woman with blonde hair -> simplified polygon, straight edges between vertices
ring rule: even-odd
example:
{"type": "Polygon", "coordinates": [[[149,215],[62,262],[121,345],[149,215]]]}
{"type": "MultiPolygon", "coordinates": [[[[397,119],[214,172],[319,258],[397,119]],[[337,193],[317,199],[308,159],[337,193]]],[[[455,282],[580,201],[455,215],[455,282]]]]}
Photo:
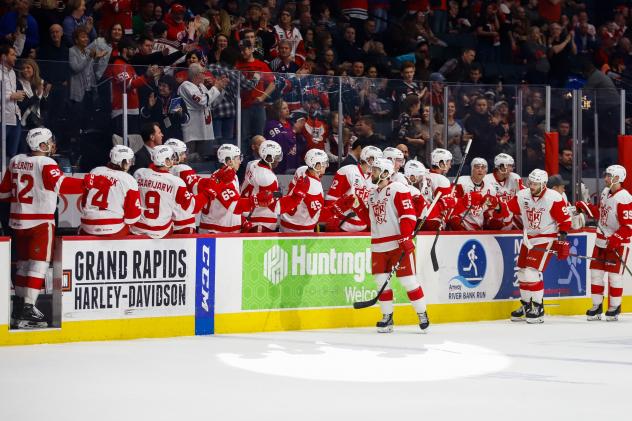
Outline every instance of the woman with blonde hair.
{"type": "Polygon", "coordinates": [[[18,79],[18,89],[24,91],[25,95],[25,99],[19,103],[22,117],[21,121],[23,128],[22,132],[26,134],[30,129],[44,126],[44,121],[42,111],[46,109],[47,99],[52,86],[49,82],[45,84],[40,75],[40,70],[38,65],[35,60],[28,58],[21,61],[21,70],[18,79]]]}

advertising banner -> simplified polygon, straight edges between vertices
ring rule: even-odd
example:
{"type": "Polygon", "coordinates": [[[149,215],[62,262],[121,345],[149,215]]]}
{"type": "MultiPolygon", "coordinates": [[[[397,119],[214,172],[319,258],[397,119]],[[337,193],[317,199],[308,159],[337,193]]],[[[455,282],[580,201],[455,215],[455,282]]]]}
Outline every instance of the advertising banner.
{"type": "MultiPolygon", "coordinates": [[[[436,247],[440,268],[436,287],[438,300],[442,303],[479,301],[516,298],[520,297],[516,273],[516,266],[522,241],[522,235],[483,235],[474,237],[463,235],[448,235],[440,237],[436,247]]],[[[586,296],[587,265],[585,260],[573,256],[561,261],[553,254],[543,276],[545,287],[545,297],[575,297],[586,296]]],[[[587,255],[587,234],[579,234],[568,236],[571,246],[571,254],[587,255]]]]}
{"type": "MultiPolygon", "coordinates": [[[[335,238],[323,237],[310,239],[302,238],[279,238],[268,240],[243,240],[243,267],[242,310],[333,307],[348,306],[356,301],[372,299],[376,294],[376,286],[371,273],[370,239],[366,237],[335,238]]],[[[407,301],[406,294],[396,281],[394,286],[395,302],[407,301]]]]}
{"type": "Polygon", "coordinates": [[[195,324],[195,335],[204,335],[214,333],[215,286],[215,265],[216,255],[215,250],[216,240],[213,238],[198,238],[196,241],[196,284],[195,324]]]}
{"type": "Polygon", "coordinates": [[[87,319],[91,320],[127,317],[142,317],[184,315],[194,315],[196,255],[196,239],[192,238],[155,240],[149,239],[114,240],[110,241],[96,240],[63,240],[61,261],[62,319],[87,319]]]}

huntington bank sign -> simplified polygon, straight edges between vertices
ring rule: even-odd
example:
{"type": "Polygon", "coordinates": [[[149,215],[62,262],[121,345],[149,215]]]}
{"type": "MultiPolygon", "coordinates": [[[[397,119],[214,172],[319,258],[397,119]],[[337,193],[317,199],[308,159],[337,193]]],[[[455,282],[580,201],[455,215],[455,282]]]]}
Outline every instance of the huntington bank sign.
{"type": "Polygon", "coordinates": [[[243,269],[242,310],[262,309],[348,306],[354,301],[372,298],[376,292],[376,287],[371,274],[371,262],[370,241],[369,237],[333,238],[298,239],[248,240],[243,241],[243,269]]]}

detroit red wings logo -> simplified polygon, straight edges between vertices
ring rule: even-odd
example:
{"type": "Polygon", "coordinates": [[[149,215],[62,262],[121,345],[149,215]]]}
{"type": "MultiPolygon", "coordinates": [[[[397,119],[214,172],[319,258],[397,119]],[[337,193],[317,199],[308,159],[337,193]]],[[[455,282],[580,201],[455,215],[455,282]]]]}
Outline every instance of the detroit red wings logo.
{"type": "Polygon", "coordinates": [[[540,226],[542,218],[543,209],[540,209],[530,208],[526,210],[526,214],[530,229],[535,230],[540,229],[540,226]]]}
{"type": "Polygon", "coordinates": [[[375,219],[378,224],[381,224],[386,222],[386,198],[383,198],[385,199],[372,203],[371,206],[375,219]]]}

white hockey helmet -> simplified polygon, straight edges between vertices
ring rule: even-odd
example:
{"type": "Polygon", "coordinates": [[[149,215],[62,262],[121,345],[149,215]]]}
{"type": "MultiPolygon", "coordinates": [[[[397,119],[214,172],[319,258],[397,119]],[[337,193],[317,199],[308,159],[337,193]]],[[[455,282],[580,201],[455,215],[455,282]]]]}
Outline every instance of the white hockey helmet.
{"type": "Polygon", "coordinates": [[[534,169],[529,175],[528,179],[530,183],[538,183],[543,184],[545,187],[548,181],[548,174],[546,171],[539,169],[534,169]]]}
{"type": "Polygon", "coordinates": [[[187,147],[185,143],[182,141],[178,139],[175,138],[171,138],[166,141],[163,144],[171,147],[174,151],[175,152],[179,154],[187,151],[187,147]]]}
{"type": "Polygon", "coordinates": [[[504,165],[506,167],[510,165],[513,167],[515,164],[514,158],[505,153],[501,153],[497,155],[496,155],[494,159],[494,166],[495,168],[499,168],[504,165]]]}
{"type": "Polygon", "coordinates": [[[32,151],[42,152],[40,148],[40,144],[43,143],[48,144],[51,139],[53,139],[53,134],[49,129],[45,128],[36,128],[29,130],[26,139],[27,143],[32,151]]]}
{"type": "Polygon", "coordinates": [[[360,160],[370,164],[369,159],[373,159],[373,163],[376,159],[384,157],[383,156],[383,154],[381,150],[375,146],[369,145],[370,146],[366,146],[361,150],[360,159],[360,160]]]}
{"type": "Polygon", "coordinates": [[[613,178],[618,177],[618,181],[616,182],[622,183],[625,181],[627,174],[626,170],[623,166],[619,165],[612,165],[608,167],[607,167],[604,174],[609,175],[613,179],[613,183],[615,182],[613,178]]]}
{"type": "Polygon", "coordinates": [[[217,153],[218,161],[222,164],[226,164],[226,160],[232,160],[236,158],[241,158],[242,156],[240,148],[235,145],[231,144],[223,144],[218,148],[217,153]]]}
{"type": "Polygon", "coordinates": [[[283,158],[283,152],[281,146],[277,142],[270,140],[266,140],[261,143],[258,151],[261,158],[265,163],[271,164],[275,162],[280,162],[283,158]]]}
{"type": "Polygon", "coordinates": [[[403,164],[405,158],[404,153],[400,150],[396,148],[392,147],[388,147],[384,149],[383,153],[383,157],[390,160],[393,162],[400,159],[403,164]]]}
{"type": "Polygon", "coordinates": [[[404,175],[407,177],[415,176],[416,177],[422,177],[428,174],[428,169],[420,162],[416,160],[409,160],[404,167],[404,175]]]}
{"type": "Polygon", "coordinates": [[[453,159],[452,153],[447,150],[442,148],[438,148],[433,150],[431,154],[431,165],[434,167],[440,167],[440,163],[444,161],[444,165],[449,161],[453,159]]]}
{"type": "Polygon", "coordinates": [[[394,168],[393,163],[389,160],[385,158],[377,158],[373,160],[372,169],[375,170],[376,168],[380,170],[380,180],[382,180],[391,177],[394,173],[394,168]],[[384,173],[385,172],[389,173],[385,178],[384,173]]]}
{"type": "Polygon", "coordinates": [[[116,165],[122,168],[124,160],[129,166],[133,165],[134,159],[134,153],[132,149],[124,145],[115,145],[111,150],[109,155],[111,163],[116,165]]]}
{"type": "Polygon", "coordinates": [[[170,146],[166,145],[160,145],[155,147],[152,151],[151,156],[153,164],[159,167],[168,166],[173,166],[173,160],[174,150],[170,146]],[[170,165],[167,165],[167,160],[171,160],[170,165]]]}
{"type": "Polygon", "coordinates": [[[471,165],[472,169],[475,166],[480,165],[486,168],[488,168],[488,165],[486,160],[480,157],[476,157],[472,159],[471,165]]]}
{"type": "Polygon", "coordinates": [[[305,162],[308,167],[315,170],[316,165],[320,163],[321,165],[321,169],[327,168],[329,164],[329,159],[326,153],[320,149],[314,148],[307,151],[305,155],[305,162]]]}

